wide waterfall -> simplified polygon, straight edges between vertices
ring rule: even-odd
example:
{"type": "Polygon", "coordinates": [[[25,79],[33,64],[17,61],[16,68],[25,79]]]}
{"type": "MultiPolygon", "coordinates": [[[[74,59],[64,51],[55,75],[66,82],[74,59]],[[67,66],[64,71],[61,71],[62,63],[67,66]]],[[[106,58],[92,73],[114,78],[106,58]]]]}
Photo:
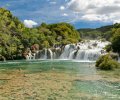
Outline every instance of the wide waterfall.
{"type": "Polygon", "coordinates": [[[68,44],[64,46],[60,47],[49,48],[49,49],[46,48],[42,50],[38,51],[35,52],[37,53],[31,54],[31,52],[28,54],[26,58],[29,60],[34,59],[56,59],[71,60],[89,61],[96,61],[100,55],[102,55],[106,54],[106,51],[104,49],[105,46],[109,44],[110,43],[106,41],[106,42],[99,41],[95,40],[88,40],[90,41],[86,41],[75,44],[68,44]]]}

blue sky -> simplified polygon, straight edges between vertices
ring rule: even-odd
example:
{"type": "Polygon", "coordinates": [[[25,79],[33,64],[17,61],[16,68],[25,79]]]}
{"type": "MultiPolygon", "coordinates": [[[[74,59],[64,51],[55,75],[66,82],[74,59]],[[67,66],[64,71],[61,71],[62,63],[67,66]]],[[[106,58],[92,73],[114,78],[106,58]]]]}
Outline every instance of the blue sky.
{"type": "MultiPolygon", "coordinates": [[[[33,25],[41,24],[43,22],[49,23],[66,22],[73,24],[76,28],[94,28],[99,27],[104,25],[108,25],[116,22],[120,22],[119,18],[120,12],[119,14],[120,4],[119,0],[106,0],[106,3],[105,0],[0,0],[0,7],[3,7],[8,9],[9,10],[23,22],[27,25],[29,26],[30,24],[33,25]]],[[[31,25],[30,27],[32,27],[31,25]]]]}

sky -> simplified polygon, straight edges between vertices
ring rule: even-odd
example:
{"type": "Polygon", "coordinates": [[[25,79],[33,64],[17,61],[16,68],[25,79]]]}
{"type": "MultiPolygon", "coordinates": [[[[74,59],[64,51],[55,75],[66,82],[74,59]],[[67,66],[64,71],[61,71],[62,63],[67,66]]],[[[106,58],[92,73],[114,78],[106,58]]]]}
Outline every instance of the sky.
{"type": "Polygon", "coordinates": [[[0,0],[0,7],[3,7],[11,11],[14,15],[15,16],[19,18],[26,26],[27,27],[31,28],[36,25],[40,25],[43,22],[50,24],[52,23],[65,22],[69,23],[75,26],[77,29],[82,28],[95,28],[120,22],[120,0],[0,0]]]}

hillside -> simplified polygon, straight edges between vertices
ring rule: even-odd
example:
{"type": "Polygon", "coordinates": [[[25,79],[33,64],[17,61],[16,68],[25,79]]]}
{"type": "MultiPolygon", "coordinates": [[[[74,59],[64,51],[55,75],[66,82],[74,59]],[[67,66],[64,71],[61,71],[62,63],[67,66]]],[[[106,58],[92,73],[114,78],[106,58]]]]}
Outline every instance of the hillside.
{"type": "Polygon", "coordinates": [[[112,25],[107,25],[109,26],[104,26],[99,28],[93,29],[89,28],[83,29],[78,29],[78,31],[80,34],[81,38],[87,39],[91,39],[102,38],[106,38],[104,39],[109,40],[112,34],[111,31],[114,26],[112,25]]]}
{"type": "Polygon", "coordinates": [[[39,26],[34,28],[26,28],[24,25],[17,17],[13,16],[11,12],[3,8],[0,8],[0,60],[7,59],[7,60],[18,59],[22,59],[28,54],[30,49],[31,49],[32,52],[34,52],[37,50],[45,48],[50,48],[57,44],[60,45],[64,45],[68,43],[77,43],[80,39],[79,34],[74,27],[69,24],[65,23],[61,23],[46,25],[48,24],[43,23],[39,26]]]}

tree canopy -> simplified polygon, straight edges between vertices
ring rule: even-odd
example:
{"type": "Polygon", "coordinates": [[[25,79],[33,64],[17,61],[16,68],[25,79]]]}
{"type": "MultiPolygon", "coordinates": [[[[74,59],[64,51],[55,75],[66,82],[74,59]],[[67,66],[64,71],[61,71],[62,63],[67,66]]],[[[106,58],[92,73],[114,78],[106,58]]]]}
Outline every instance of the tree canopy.
{"type": "Polygon", "coordinates": [[[81,40],[79,34],[73,26],[67,23],[63,23],[49,24],[43,23],[39,26],[34,28],[26,28],[24,25],[17,17],[13,16],[11,12],[3,8],[0,8],[0,59],[4,58],[3,57],[7,59],[18,59],[23,58],[23,53],[26,52],[27,48],[33,49],[34,45],[38,45],[39,49],[48,48],[50,48],[57,44],[62,45],[64,45],[70,43],[76,43],[81,40]]]}
{"type": "Polygon", "coordinates": [[[112,32],[111,31],[114,26],[112,25],[107,25],[109,26],[104,26],[99,28],[93,29],[89,28],[83,29],[78,29],[79,35],[80,33],[81,38],[88,39],[104,39],[110,41],[111,35],[112,37],[112,32]]]}
{"type": "Polygon", "coordinates": [[[113,29],[112,32],[113,36],[111,37],[111,41],[112,45],[111,45],[114,52],[118,52],[120,55],[120,24],[115,24],[113,29]]]}

